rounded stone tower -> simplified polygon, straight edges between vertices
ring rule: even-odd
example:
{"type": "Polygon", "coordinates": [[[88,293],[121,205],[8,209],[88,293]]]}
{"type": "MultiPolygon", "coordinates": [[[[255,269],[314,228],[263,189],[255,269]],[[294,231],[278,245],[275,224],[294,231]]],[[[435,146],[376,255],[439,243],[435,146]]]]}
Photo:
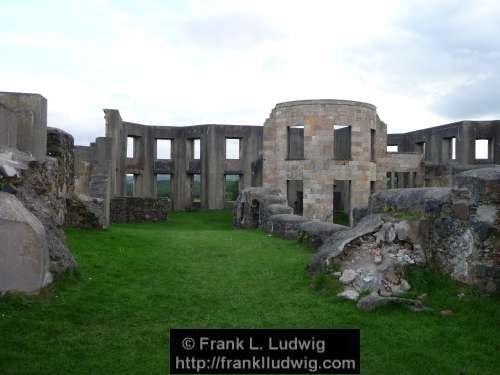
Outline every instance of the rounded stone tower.
{"type": "Polygon", "coordinates": [[[385,153],[385,141],[378,144],[377,139],[384,139],[386,134],[385,125],[378,118],[375,106],[367,103],[353,101],[329,100],[306,100],[278,103],[264,124],[263,157],[263,186],[277,188],[287,193],[289,204],[299,213],[309,218],[330,221],[335,211],[345,211],[352,219],[352,208],[367,203],[370,193],[374,188],[377,180],[376,157],[385,153]]]}

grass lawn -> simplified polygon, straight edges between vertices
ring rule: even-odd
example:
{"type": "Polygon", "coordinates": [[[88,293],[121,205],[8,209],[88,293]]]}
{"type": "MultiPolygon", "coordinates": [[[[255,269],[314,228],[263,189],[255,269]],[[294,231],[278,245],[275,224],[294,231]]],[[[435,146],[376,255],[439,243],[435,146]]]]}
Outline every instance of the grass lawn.
{"type": "Polygon", "coordinates": [[[0,299],[0,374],[168,374],[169,328],[334,328],[353,327],[361,329],[362,374],[500,374],[500,298],[479,298],[467,289],[463,298],[456,297],[462,291],[447,279],[417,272],[412,279],[419,292],[429,293],[426,303],[435,310],[419,314],[393,305],[369,313],[358,310],[353,303],[335,298],[335,284],[324,277],[312,282],[304,271],[312,251],[295,242],[272,237],[256,230],[232,230],[229,211],[209,212],[172,214],[168,222],[152,224],[114,225],[108,230],[99,231],[71,229],[67,231],[69,244],[80,265],[78,274],[66,277],[37,297],[4,297],[0,299]],[[447,308],[456,313],[444,318],[438,311],[447,308]]]}
{"type": "Polygon", "coordinates": [[[334,211],[333,218],[333,223],[341,225],[349,226],[349,216],[346,212],[342,211],[334,211]]]}

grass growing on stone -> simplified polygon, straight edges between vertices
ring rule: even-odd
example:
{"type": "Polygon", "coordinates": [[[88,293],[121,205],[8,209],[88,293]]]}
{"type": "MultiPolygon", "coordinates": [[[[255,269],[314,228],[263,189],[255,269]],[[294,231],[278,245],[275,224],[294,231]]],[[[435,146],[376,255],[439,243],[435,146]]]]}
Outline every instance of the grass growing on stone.
{"type": "Polygon", "coordinates": [[[422,216],[412,211],[399,211],[392,208],[392,207],[388,206],[384,207],[384,213],[386,213],[392,216],[401,220],[413,221],[422,220],[423,218],[422,216]]]}
{"type": "Polygon", "coordinates": [[[387,306],[370,313],[358,310],[352,302],[340,300],[334,295],[338,285],[325,274],[313,280],[303,272],[312,252],[296,242],[271,237],[257,230],[232,230],[229,211],[173,213],[168,222],[152,224],[114,225],[107,231],[67,230],[69,244],[80,265],[78,274],[66,277],[38,297],[5,297],[0,299],[0,374],[168,374],[169,328],[353,328],[361,328],[362,374],[500,374],[500,342],[498,335],[500,324],[500,298],[480,298],[467,288],[462,299],[457,296],[462,290],[447,278],[420,271],[411,277],[420,293],[427,293],[426,304],[435,310],[430,312],[416,313],[397,306],[387,306]],[[446,317],[439,314],[440,309],[451,309],[455,314],[446,317]]]}

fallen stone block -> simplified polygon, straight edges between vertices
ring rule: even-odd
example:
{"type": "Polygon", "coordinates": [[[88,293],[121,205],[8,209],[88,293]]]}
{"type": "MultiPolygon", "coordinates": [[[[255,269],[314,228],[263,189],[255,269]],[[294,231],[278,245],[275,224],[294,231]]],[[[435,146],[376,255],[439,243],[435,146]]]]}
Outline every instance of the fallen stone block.
{"type": "Polygon", "coordinates": [[[299,226],[299,239],[312,245],[316,247],[320,246],[330,237],[335,233],[340,231],[349,229],[349,227],[337,224],[330,223],[326,222],[316,221],[310,221],[304,223],[299,226]]]}
{"type": "Polygon", "coordinates": [[[328,239],[324,243],[313,256],[308,267],[309,272],[315,274],[327,270],[331,264],[331,260],[339,255],[343,252],[345,246],[355,239],[367,234],[372,233],[379,229],[384,223],[381,215],[370,215],[365,217],[354,227],[350,229],[341,231],[335,233],[328,239]]]}

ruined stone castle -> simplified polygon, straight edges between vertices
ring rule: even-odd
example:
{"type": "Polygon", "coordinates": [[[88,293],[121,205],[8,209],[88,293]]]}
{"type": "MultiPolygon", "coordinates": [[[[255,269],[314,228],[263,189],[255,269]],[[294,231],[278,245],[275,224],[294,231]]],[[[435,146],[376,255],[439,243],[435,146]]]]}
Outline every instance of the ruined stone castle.
{"type": "MultiPolygon", "coordinates": [[[[109,223],[165,219],[169,210],[220,209],[234,205],[237,193],[257,186],[282,194],[275,202],[305,220],[331,223],[336,211],[345,212],[352,227],[358,222],[372,202],[371,197],[387,190],[432,187],[454,187],[463,172],[500,164],[500,121],[463,121],[401,134],[388,134],[386,124],[380,119],[373,104],[344,100],[302,100],[277,104],[262,126],[223,125],[211,124],[188,126],[152,126],[123,121],[118,110],[105,109],[105,136],[99,137],[88,146],[74,146],[72,136],[58,129],[47,127],[47,101],[40,94],[0,93],[0,205],[5,208],[0,214],[0,234],[5,237],[9,230],[20,234],[0,256],[0,268],[9,262],[9,272],[0,269],[0,290],[11,290],[15,272],[37,272],[16,285],[19,290],[35,290],[51,281],[51,275],[76,265],[64,243],[63,226],[106,227],[109,223]],[[34,248],[30,262],[15,255],[23,245],[34,248]]],[[[472,183],[472,192],[481,195],[485,192],[472,183]]],[[[240,207],[241,215],[249,207],[240,207]]]]}
{"type": "Polygon", "coordinates": [[[491,164],[500,164],[500,121],[464,121],[403,134],[387,134],[387,125],[378,118],[375,106],[365,103],[341,100],[304,100],[277,104],[263,126],[220,125],[212,124],[181,127],[175,126],[150,126],[123,121],[118,110],[105,110],[106,136],[98,138],[89,146],[75,146],[75,156],[77,167],[77,189],[83,193],[102,198],[128,196],[147,198],[158,198],[160,181],[167,181],[170,186],[168,195],[174,210],[200,209],[222,209],[229,203],[225,189],[227,180],[237,181],[239,190],[254,186],[264,186],[278,189],[285,193],[290,206],[305,217],[327,221],[332,218],[334,210],[345,210],[352,219],[353,208],[367,204],[371,193],[387,189],[398,188],[451,186],[456,172],[491,164]],[[487,156],[476,157],[476,145],[486,141],[487,156]]]}

